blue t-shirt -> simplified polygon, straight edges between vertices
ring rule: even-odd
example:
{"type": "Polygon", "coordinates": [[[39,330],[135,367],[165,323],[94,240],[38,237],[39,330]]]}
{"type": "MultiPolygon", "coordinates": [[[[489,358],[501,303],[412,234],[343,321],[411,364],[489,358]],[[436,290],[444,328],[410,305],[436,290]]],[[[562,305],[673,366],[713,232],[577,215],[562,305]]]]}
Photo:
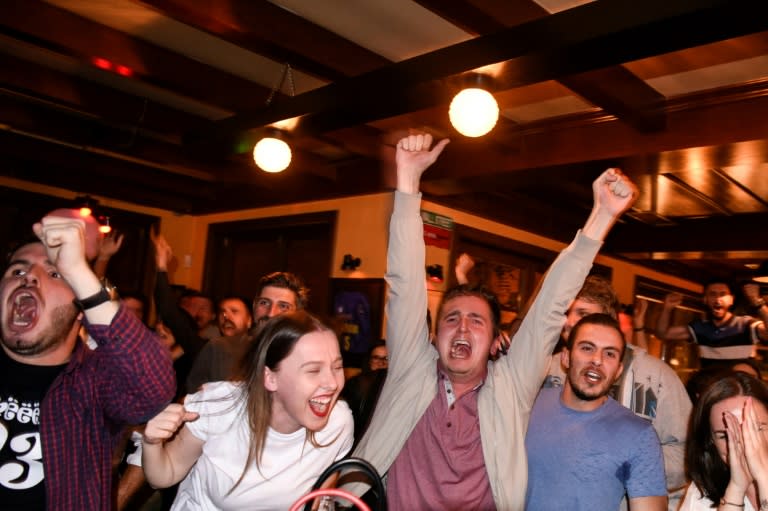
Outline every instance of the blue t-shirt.
{"type": "Polygon", "coordinates": [[[526,511],[578,511],[617,510],[625,493],[629,498],[667,495],[662,451],[657,435],[650,422],[637,416],[610,398],[598,409],[590,412],[577,411],[564,406],[560,399],[562,388],[543,388],[533,406],[526,438],[529,468],[526,511]]]}

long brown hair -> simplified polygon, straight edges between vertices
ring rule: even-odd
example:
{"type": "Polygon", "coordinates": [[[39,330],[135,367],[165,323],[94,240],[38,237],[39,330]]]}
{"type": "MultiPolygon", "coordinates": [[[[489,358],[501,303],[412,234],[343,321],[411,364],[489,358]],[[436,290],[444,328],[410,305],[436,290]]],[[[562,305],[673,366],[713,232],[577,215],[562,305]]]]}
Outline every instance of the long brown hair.
{"type": "Polygon", "coordinates": [[[744,372],[723,373],[723,377],[710,383],[696,403],[692,413],[686,443],[686,469],[687,475],[705,497],[716,503],[723,497],[730,478],[730,467],[721,458],[712,438],[710,418],[712,408],[715,404],[735,396],[750,397],[768,407],[768,386],[744,372]]]}
{"type": "MultiPolygon", "coordinates": [[[[260,468],[273,408],[272,403],[273,395],[264,385],[265,367],[276,372],[282,360],[290,355],[300,338],[312,332],[331,331],[324,323],[314,316],[304,311],[300,310],[296,312],[274,316],[262,326],[241,361],[243,380],[241,398],[245,400],[245,407],[251,436],[247,460],[241,476],[230,491],[234,490],[241,482],[255,460],[258,471],[260,468]]],[[[314,432],[307,430],[307,439],[313,446],[320,447],[314,437],[314,432]]]]}

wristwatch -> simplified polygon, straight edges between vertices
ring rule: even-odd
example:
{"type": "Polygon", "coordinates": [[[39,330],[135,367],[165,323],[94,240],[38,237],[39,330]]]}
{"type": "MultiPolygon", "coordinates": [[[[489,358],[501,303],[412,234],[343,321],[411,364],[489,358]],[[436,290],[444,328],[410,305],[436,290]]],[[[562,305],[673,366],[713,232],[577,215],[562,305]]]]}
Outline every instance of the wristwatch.
{"type": "Polygon", "coordinates": [[[99,291],[96,293],[83,299],[76,300],[82,310],[87,310],[91,309],[111,300],[112,300],[112,295],[110,291],[105,287],[101,287],[99,291]]]}

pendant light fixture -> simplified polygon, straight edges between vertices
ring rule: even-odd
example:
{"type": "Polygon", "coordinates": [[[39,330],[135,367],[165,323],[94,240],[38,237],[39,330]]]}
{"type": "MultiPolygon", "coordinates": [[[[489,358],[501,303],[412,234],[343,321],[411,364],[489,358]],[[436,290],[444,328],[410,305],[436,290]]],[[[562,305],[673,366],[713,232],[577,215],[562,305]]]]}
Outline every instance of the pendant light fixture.
{"type": "MultiPolygon", "coordinates": [[[[254,161],[259,168],[268,173],[279,173],[286,169],[290,164],[292,157],[292,152],[290,147],[284,139],[284,132],[277,128],[271,127],[266,130],[266,135],[258,141],[254,147],[253,154],[254,161]]],[[[295,94],[295,86],[290,64],[286,63],[283,69],[282,75],[279,81],[272,89],[269,96],[266,101],[265,107],[268,107],[272,102],[277,92],[281,90],[287,78],[290,86],[290,95],[292,98],[295,94]]]]}
{"type": "Polygon", "coordinates": [[[254,147],[253,156],[255,162],[259,168],[268,173],[277,173],[281,172],[287,168],[291,162],[292,156],[291,148],[283,139],[283,131],[271,128],[270,134],[258,141],[254,147]]]}
{"type": "Polygon", "coordinates": [[[458,132],[468,137],[480,137],[490,132],[496,124],[499,116],[499,107],[494,97],[488,89],[492,88],[492,79],[487,75],[479,73],[471,73],[466,79],[467,86],[454,97],[449,107],[449,116],[451,123],[458,132]]]}

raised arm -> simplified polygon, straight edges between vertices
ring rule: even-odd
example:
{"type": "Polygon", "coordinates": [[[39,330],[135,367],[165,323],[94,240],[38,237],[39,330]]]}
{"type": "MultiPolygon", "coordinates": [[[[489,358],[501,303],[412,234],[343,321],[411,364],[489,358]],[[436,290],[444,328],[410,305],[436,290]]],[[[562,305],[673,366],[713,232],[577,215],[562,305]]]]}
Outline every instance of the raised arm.
{"type": "Polygon", "coordinates": [[[388,254],[387,282],[389,286],[389,298],[387,304],[387,334],[389,354],[389,376],[407,370],[417,354],[426,354],[429,348],[426,319],[427,301],[425,282],[425,250],[423,238],[423,226],[419,210],[421,199],[419,188],[421,175],[437,158],[449,141],[444,139],[432,148],[432,136],[427,134],[407,136],[399,141],[396,148],[397,188],[391,221],[388,254]]]}
{"type": "Polygon", "coordinates": [[[461,285],[469,283],[468,275],[471,270],[474,266],[474,261],[470,255],[466,253],[462,253],[456,260],[455,269],[455,274],[457,283],[461,285]]]}
{"type": "Polygon", "coordinates": [[[757,323],[756,332],[759,339],[762,343],[768,342],[768,329],[765,327],[768,322],[768,306],[763,298],[760,294],[760,289],[759,284],[748,283],[743,286],[743,291],[745,296],[751,305],[756,308],[757,314],[762,323],[757,323]]]}
{"type": "MultiPolygon", "coordinates": [[[[100,292],[102,288],[100,280],[92,270],[85,256],[85,225],[82,220],[55,216],[46,216],[38,223],[33,226],[33,230],[43,243],[46,249],[49,260],[54,264],[61,275],[69,284],[78,300],[82,300],[93,296],[100,292]]],[[[116,301],[108,300],[84,311],[89,324],[109,325],[119,309],[116,301]]]]}
{"type": "Polygon", "coordinates": [[[402,138],[397,144],[396,153],[397,181],[397,191],[414,195],[419,193],[420,182],[421,176],[426,169],[434,163],[445,147],[449,143],[449,139],[444,139],[437,143],[434,148],[431,148],[433,137],[428,134],[419,134],[402,138]]]}
{"type": "Polygon", "coordinates": [[[633,328],[632,339],[626,340],[648,351],[648,338],[645,330],[646,326],[645,323],[648,306],[648,302],[643,299],[636,299],[633,309],[632,324],[633,328]]]}
{"type": "Polygon", "coordinates": [[[178,344],[190,360],[194,360],[205,345],[205,340],[199,336],[197,326],[189,315],[178,306],[171,290],[168,274],[168,267],[173,255],[172,249],[163,235],[151,230],[150,236],[155,252],[156,276],[154,295],[157,312],[166,327],[172,334],[178,344]]]}
{"type": "Polygon", "coordinates": [[[682,295],[679,293],[668,293],[665,297],[662,309],[656,327],[656,336],[663,341],[675,341],[690,340],[690,333],[687,326],[671,326],[671,319],[673,310],[682,303],[682,295]]]}
{"type": "Polygon", "coordinates": [[[515,395],[525,402],[533,402],[546,373],[552,351],[561,333],[566,310],[583,284],[603,240],[620,215],[633,204],[637,196],[637,188],[617,169],[608,169],[593,182],[594,203],[592,211],[584,226],[570,246],[563,250],[547,272],[523,321],[511,344],[510,354],[502,361],[517,391],[510,394],[510,400],[515,395]]]}
{"type": "Polygon", "coordinates": [[[117,422],[130,423],[141,423],[154,414],[172,398],[175,388],[175,378],[169,354],[150,330],[131,314],[120,308],[117,302],[109,299],[99,303],[104,291],[100,282],[85,258],[85,233],[83,220],[48,216],[32,228],[46,247],[48,257],[72,289],[78,300],[91,299],[97,303],[84,309],[86,328],[99,345],[94,356],[103,360],[95,366],[101,382],[97,387],[104,413],[117,422]]]}
{"type": "Polygon", "coordinates": [[[618,218],[636,201],[638,194],[637,187],[617,168],[609,168],[598,177],[593,183],[593,208],[582,230],[584,235],[594,240],[603,241],[618,218]]]}
{"type": "Polygon", "coordinates": [[[110,259],[120,250],[124,237],[123,233],[118,235],[116,231],[112,231],[111,233],[102,239],[99,248],[99,253],[93,265],[94,273],[101,279],[105,278],[110,259]]]}

